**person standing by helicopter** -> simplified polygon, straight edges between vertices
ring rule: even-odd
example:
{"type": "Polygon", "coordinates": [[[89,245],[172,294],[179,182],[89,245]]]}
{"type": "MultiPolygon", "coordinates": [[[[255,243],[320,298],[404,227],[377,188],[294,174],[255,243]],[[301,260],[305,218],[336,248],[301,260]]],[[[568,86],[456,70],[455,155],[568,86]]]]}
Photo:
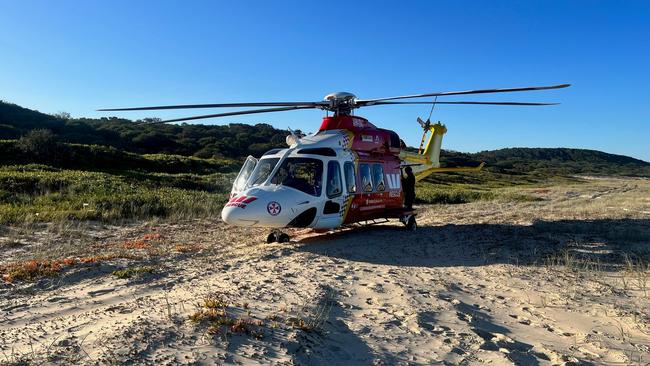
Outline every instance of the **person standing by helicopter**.
{"type": "Polygon", "coordinates": [[[402,176],[401,179],[402,187],[404,195],[404,208],[408,210],[412,210],[413,209],[412,205],[415,197],[415,177],[410,166],[407,166],[404,170],[407,176],[402,176]]]}

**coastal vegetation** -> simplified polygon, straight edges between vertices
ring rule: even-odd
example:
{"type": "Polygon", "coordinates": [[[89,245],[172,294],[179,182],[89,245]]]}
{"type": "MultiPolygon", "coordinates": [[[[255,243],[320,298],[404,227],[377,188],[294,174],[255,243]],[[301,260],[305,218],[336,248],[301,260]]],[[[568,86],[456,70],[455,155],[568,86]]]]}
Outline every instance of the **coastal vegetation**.
{"type": "MultiPolygon", "coordinates": [[[[109,221],[123,219],[216,217],[227,199],[232,181],[246,155],[258,156],[271,148],[283,146],[288,131],[276,129],[267,124],[191,125],[173,125],[151,124],[155,119],[132,121],[113,117],[100,119],[72,118],[66,113],[49,115],[0,101],[0,224],[65,220],[94,220],[109,221]]],[[[434,174],[418,185],[416,202],[452,204],[494,199],[535,200],[532,196],[511,193],[509,187],[531,187],[581,183],[583,175],[611,175],[650,177],[650,163],[628,157],[589,150],[560,148],[554,149],[511,148],[470,154],[443,150],[441,160],[445,166],[474,166],[486,161],[486,168],[481,173],[456,173],[434,174]]]]}

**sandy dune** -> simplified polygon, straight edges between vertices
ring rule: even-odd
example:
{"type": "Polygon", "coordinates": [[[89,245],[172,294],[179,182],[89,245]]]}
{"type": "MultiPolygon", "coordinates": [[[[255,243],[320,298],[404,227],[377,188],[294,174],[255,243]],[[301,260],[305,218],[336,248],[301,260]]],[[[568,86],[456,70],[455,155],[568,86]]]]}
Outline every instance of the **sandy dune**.
{"type": "Polygon", "coordinates": [[[5,283],[0,285],[0,362],[9,364],[23,362],[63,364],[311,364],[408,365],[453,364],[534,365],[577,364],[646,365],[650,363],[650,210],[650,180],[637,179],[594,179],[583,185],[519,190],[543,200],[528,202],[487,202],[419,207],[419,231],[410,234],[398,222],[322,235],[297,231],[291,244],[264,244],[267,231],[230,228],[215,220],[180,223],[142,223],[117,226],[86,224],[57,231],[47,226],[35,228],[19,238],[12,230],[5,230],[1,261],[5,263],[41,256],[52,256],[52,246],[66,247],[56,255],[94,256],[119,247],[132,255],[65,267],[58,277],[40,279],[34,283],[5,283]],[[223,300],[228,318],[244,320],[240,328],[229,325],[210,328],[210,321],[191,321],[189,317],[210,309],[205,299],[223,300]],[[112,273],[116,270],[135,267],[149,269],[122,280],[112,273]],[[142,245],[126,245],[148,234],[142,245]]]}

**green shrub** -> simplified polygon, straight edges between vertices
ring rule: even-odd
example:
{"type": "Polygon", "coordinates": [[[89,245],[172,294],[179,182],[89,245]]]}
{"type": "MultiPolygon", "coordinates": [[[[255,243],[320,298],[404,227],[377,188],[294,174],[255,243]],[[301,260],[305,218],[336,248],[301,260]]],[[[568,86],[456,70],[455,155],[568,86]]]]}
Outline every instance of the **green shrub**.
{"type": "Polygon", "coordinates": [[[166,174],[141,174],[133,176],[127,173],[115,174],[66,170],[35,170],[35,166],[27,167],[17,166],[0,168],[0,223],[8,223],[28,221],[47,221],[67,219],[88,220],[107,220],[163,217],[176,217],[183,218],[216,216],[227,199],[233,175],[214,174],[207,176],[182,175],[178,177],[166,174]],[[195,178],[194,186],[189,184],[195,178]]]}

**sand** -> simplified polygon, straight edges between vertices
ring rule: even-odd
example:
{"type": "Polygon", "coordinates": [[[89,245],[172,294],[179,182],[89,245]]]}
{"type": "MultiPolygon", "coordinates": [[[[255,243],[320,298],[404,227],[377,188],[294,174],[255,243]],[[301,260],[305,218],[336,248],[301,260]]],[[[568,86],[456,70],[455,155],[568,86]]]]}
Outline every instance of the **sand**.
{"type": "Polygon", "coordinates": [[[294,230],[291,244],[265,244],[266,230],[230,228],[218,220],[198,220],[179,223],[157,222],[111,225],[92,223],[54,230],[52,225],[36,226],[21,235],[5,227],[0,260],[5,264],[40,257],[97,255],[117,248],[132,255],[66,266],[59,275],[31,282],[0,283],[0,362],[8,364],[148,364],[407,365],[456,364],[529,365],[650,364],[650,269],[644,266],[650,258],[650,180],[639,179],[591,178],[588,184],[515,190],[541,199],[528,202],[491,201],[457,205],[419,205],[418,232],[407,232],[399,222],[322,234],[294,230]],[[242,320],[246,327],[216,326],[208,321],[194,322],[189,317],[208,310],[205,299],[222,299],[228,318],[242,320]],[[112,271],[129,268],[148,268],[129,278],[118,278],[112,271]],[[142,247],[123,244],[144,240],[142,247]]]}

